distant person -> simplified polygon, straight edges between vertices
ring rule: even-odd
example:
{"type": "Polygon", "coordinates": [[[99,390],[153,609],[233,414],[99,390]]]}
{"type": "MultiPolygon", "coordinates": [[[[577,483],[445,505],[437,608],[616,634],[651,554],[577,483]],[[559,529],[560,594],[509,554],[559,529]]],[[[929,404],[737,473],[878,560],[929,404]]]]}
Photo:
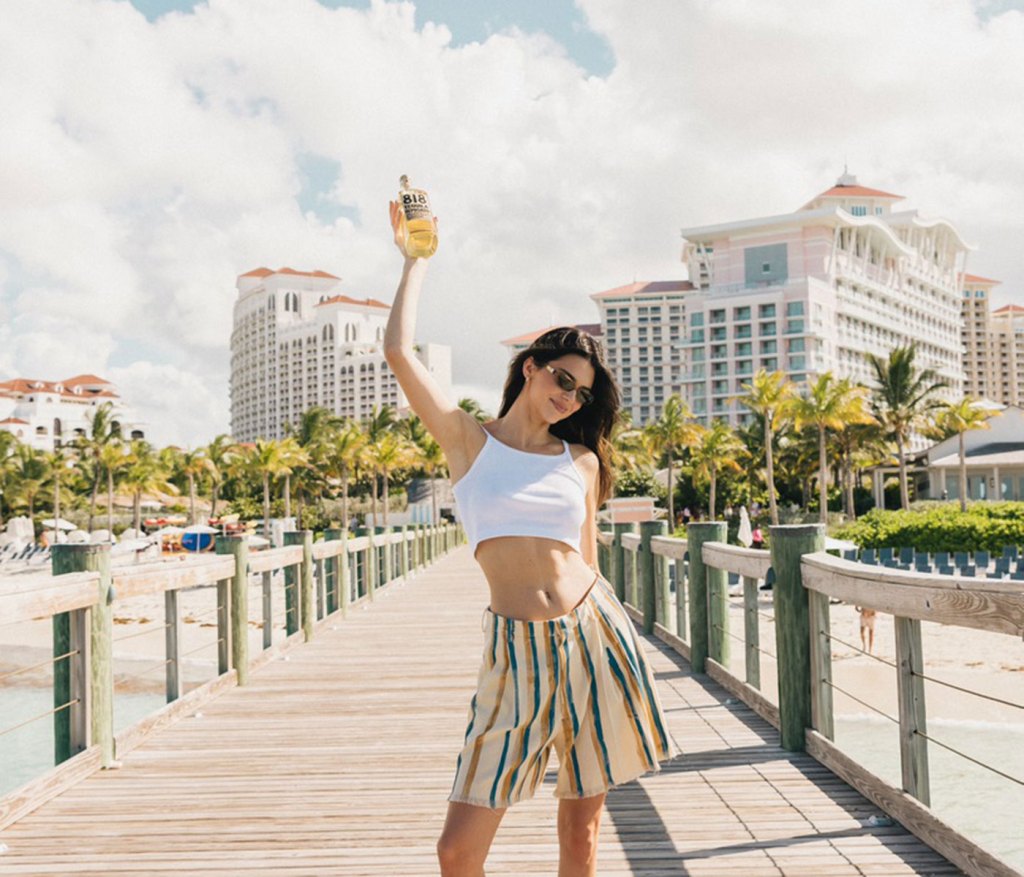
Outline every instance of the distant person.
{"type": "Polygon", "coordinates": [[[873,654],[873,648],[875,628],[876,610],[858,606],[854,608],[859,612],[860,618],[860,636],[862,644],[862,648],[869,654],[873,654]]]}
{"type": "Polygon", "coordinates": [[[760,527],[755,527],[751,534],[751,547],[757,549],[762,549],[764,544],[763,534],[760,527]]]}
{"type": "Polygon", "coordinates": [[[682,523],[684,526],[688,525],[692,517],[691,511],[689,507],[685,507],[682,511],[681,516],[682,523]]]}
{"type": "MultiPolygon", "coordinates": [[[[411,407],[440,446],[449,462],[452,487],[471,553],[487,580],[491,604],[483,611],[483,656],[437,852],[442,875],[481,874],[492,842],[507,808],[532,797],[544,782],[551,750],[557,752],[557,826],[561,874],[593,874],[600,820],[608,790],[653,770],[675,754],[650,666],[630,618],[597,567],[597,513],[614,484],[608,443],[619,413],[619,392],[599,341],[574,327],[555,328],[543,333],[509,363],[498,417],[484,423],[451,402],[413,349],[417,305],[429,261],[405,253],[399,203],[391,203],[391,220],[404,265],[384,337],[384,354],[411,407]]],[[[454,302],[443,294],[430,300],[434,314],[450,314],[454,302]]],[[[439,678],[453,671],[440,661],[433,669],[439,678]]],[[[421,758],[418,771],[435,769],[421,758]]]]}

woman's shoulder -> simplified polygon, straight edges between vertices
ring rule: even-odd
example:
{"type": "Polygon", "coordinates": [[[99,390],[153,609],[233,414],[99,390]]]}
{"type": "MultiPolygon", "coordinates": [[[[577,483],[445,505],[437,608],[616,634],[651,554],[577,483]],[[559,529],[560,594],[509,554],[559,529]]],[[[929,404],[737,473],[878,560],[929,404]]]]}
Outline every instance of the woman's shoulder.
{"type": "Polygon", "coordinates": [[[589,448],[584,444],[568,442],[568,444],[573,460],[582,471],[591,472],[596,472],[599,467],[599,463],[597,455],[589,448]]]}

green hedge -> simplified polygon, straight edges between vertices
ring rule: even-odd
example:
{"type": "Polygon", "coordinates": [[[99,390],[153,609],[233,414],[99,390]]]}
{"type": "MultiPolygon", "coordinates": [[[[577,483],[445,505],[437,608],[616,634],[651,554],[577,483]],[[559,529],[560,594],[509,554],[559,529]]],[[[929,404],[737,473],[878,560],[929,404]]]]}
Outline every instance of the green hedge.
{"type": "Polygon", "coordinates": [[[1024,502],[980,502],[968,506],[967,512],[961,512],[958,504],[950,503],[921,510],[901,511],[871,511],[856,521],[837,529],[835,536],[852,541],[861,547],[912,547],[920,551],[965,551],[986,550],[998,552],[1006,546],[1024,546],[1024,502]]]}

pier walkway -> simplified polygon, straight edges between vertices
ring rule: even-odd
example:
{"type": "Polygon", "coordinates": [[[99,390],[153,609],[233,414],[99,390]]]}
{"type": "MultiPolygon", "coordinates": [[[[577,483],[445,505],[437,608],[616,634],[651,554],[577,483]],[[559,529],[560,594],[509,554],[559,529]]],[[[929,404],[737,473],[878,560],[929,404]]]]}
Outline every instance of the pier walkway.
{"type": "MultiPolygon", "coordinates": [[[[440,831],[482,647],[481,614],[488,598],[482,575],[464,545],[404,583],[395,582],[341,619],[333,615],[318,627],[315,637],[252,672],[248,686],[230,688],[128,752],[120,769],[98,771],[1,832],[0,875],[316,875],[436,875],[434,844],[440,831]]],[[[683,755],[661,771],[609,793],[600,841],[599,872],[603,877],[622,875],[806,875],[810,877],[961,874],[959,870],[882,813],[810,756],[781,749],[774,728],[706,677],[693,676],[687,663],[659,641],[646,637],[669,727],[683,755]]],[[[509,809],[492,849],[488,875],[554,875],[558,869],[553,767],[536,798],[509,809]]]]}

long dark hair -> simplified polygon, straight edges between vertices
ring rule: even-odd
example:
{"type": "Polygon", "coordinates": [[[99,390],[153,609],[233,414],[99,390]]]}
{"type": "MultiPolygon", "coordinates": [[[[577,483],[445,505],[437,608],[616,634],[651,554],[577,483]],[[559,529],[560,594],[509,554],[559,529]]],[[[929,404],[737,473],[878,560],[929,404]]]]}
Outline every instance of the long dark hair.
{"type": "Polygon", "coordinates": [[[590,334],[572,327],[559,327],[546,332],[515,357],[510,366],[503,393],[499,417],[503,417],[509,411],[525,385],[523,365],[529,357],[539,366],[568,354],[579,355],[589,361],[595,373],[592,391],[595,399],[589,404],[578,408],[571,416],[551,425],[548,432],[567,441],[583,444],[597,455],[599,463],[599,477],[598,508],[611,495],[614,483],[614,476],[611,465],[611,434],[619,416],[620,396],[613,376],[605,363],[603,345],[590,334]]]}

